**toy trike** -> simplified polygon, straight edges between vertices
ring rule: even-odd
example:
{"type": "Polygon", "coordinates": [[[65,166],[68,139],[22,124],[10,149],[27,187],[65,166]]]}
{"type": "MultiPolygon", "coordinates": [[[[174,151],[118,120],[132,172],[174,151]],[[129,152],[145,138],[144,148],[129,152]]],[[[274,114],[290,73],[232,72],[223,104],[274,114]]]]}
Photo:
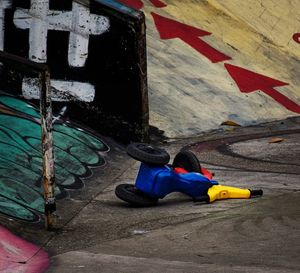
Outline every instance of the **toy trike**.
{"type": "Polygon", "coordinates": [[[157,204],[158,200],[163,198],[168,194],[174,192],[181,192],[193,198],[195,202],[203,201],[210,203],[216,200],[232,198],[250,198],[254,196],[262,196],[263,190],[256,190],[242,189],[234,187],[222,186],[216,181],[212,179],[213,174],[201,166],[197,158],[192,152],[187,150],[179,152],[174,159],[173,164],[168,165],[170,158],[169,154],[165,150],[142,143],[132,143],[127,148],[127,153],[133,158],[141,162],[140,168],[136,180],[135,185],[127,184],[121,184],[116,187],[115,194],[121,199],[135,206],[149,206],[157,204]]]}

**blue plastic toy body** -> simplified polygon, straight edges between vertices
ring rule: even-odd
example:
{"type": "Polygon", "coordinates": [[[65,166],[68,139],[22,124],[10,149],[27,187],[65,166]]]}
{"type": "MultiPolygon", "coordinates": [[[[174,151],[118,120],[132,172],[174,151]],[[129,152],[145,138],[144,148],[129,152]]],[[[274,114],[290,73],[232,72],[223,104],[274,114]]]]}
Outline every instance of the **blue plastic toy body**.
{"type": "Polygon", "coordinates": [[[192,172],[184,174],[179,174],[173,171],[170,167],[166,166],[152,166],[141,163],[138,175],[136,180],[135,187],[145,193],[149,196],[155,198],[164,198],[168,194],[172,192],[181,192],[186,194],[192,197],[197,197],[202,196],[207,194],[208,189],[214,185],[218,185],[218,182],[214,180],[211,180],[204,176],[199,173],[192,172]]]}

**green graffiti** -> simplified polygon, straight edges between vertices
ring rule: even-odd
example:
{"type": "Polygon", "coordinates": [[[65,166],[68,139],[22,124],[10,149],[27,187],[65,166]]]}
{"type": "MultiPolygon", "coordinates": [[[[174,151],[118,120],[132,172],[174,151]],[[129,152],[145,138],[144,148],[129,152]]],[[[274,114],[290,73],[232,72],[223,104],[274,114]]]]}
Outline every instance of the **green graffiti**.
{"type": "MultiPolygon", "coordinates": [[[[13,217],[27,221],[37,221],[43,212],[44,206],[42,183],[42,165],[41,136],[40,115],[38,109],[30,103],[20,99],[6,95],[0,95],[0,209],[0,213],[13,217]]],[[[69,121],[58,120],[53,126],[53,140],[55,160],[55,169],[56,187],[55,191],[57,198],[62,198],[66,196],[68,189],[79,189],[83,187],[83,178],[91,175],[91,168],[105,164],[105,160],[102,158],[100,153],[106,152],[110,149],[104,142],[95,135],[69,121]]]]}

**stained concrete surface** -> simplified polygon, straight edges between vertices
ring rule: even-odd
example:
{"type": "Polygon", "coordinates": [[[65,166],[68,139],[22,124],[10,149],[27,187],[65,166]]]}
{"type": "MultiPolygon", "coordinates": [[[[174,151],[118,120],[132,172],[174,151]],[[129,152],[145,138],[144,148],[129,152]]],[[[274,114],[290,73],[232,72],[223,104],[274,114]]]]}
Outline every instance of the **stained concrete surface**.
{"type": "Polygon", "coordinates": [[[150,107],[150,124],[163,130],[166,137],[186,137],[194,136],[206,130],[216,129],[224,120],[233,120],[244,126],[275,120],[283,119],[298,114],[288,110],[263,92],[242,93],[224,67],[224,63],[229,63],[287,83],[288,85],[274,88],[279,92],[299,105],[300,101],[299,93],[300,45],[292,39],[293,35],[299,32],[299,0],[265,0],[261,1],[255,0],[240,1],[236,0],[208,0],[204,1],[194,0],[165,0],[166,8],[155,8],[149,1],[145,1],[143,10],[146,16],[147,36],[148,66],[149,99],[150,107]],[[154,23],[151,12],[187,25],[210,32],[211,35],[199,38],[214,48],[232,58],[226,62],[213,63],[182,40],[178,38],[164,40],[160,38],[159,33],[154,23]]]}
{"type": "Polygon", "coordinates": [[[203,164],[215,173],[215,179],[223,184],[248,188],[263,188],[264,197],[245,200],[230,200],[220,201],[210,204],[194,204],[187,195],[173,194],[160,201],[159,206],[147,208],[133,208],[114,196],[114,187],[121,183],[133,183],[139,163],[123,156],[121,161],[128,160],[128,168],[106,184],[106,188],[86,205],[55,234],[48,241],[43,247],[51,254],[51,265],[48,272],[190,272],[300,272],[300,186],[299,182],[300,172],[300,118],[295,118],[280,122],[245,128],[225,127],[216,132],[192,139],[184,139],[159,144],[168,150],[173,157],[180,148],[185,147],[195,152],[203,164]],[[268,143],[274,136],[284,138],[281,143],[268,143]]]}

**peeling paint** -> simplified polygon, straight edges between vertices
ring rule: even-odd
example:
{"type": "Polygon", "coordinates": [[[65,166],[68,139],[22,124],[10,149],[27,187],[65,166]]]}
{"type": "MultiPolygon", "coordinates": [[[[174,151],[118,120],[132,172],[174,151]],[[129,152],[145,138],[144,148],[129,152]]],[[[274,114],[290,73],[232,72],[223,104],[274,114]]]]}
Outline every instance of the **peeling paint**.
{"type": "MultiPolygon", "coordinates": [[[[92,102],[95,97],[95,87],[88,83],[73,81],[51,80],[51,97],[52,101],[61,101],[59,102],[68,101],[73,101],[92,102]]],[[[31,78],[25,77],[22,84],[22,92],[25,99],[40,99],[40,88],[39,79],[35,78],[31,78]]]]}

